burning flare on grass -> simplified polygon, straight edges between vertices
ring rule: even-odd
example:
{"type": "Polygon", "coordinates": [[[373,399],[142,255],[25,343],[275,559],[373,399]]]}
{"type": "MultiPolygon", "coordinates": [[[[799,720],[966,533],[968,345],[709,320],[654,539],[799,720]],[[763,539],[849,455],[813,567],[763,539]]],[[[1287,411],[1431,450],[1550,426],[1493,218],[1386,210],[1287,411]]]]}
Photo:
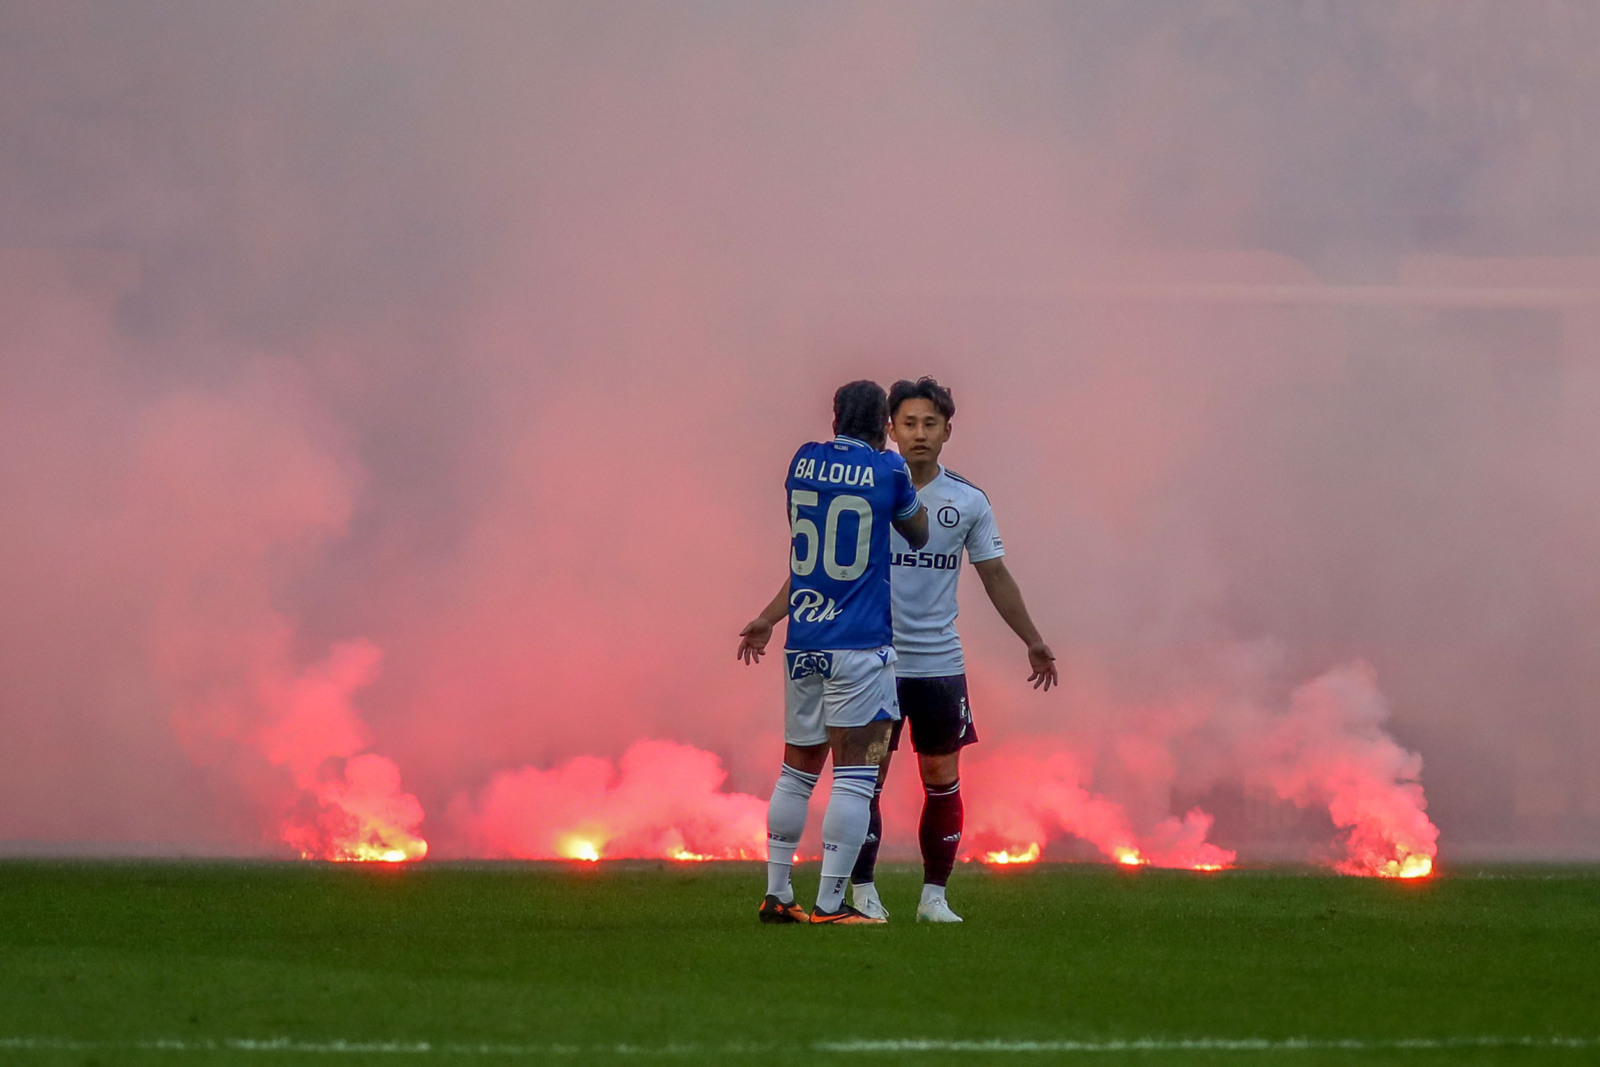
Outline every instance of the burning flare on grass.
{"type": "Polygon", "coordinates": [[[715,754],[670,741],[648,740],[634,743],[615,764],[603,758],[580,757],[548,770],[532,767],[497,774],[474,800],[459,795],[451,806],[451,815],[472,842],[473,854],[528,859],[599,859],[648,858],[681,861],[765,859],[766,803],[761,797],[721,791],[728,774],[715,754]]]}
{"type": "Polygon", "coordinates": [[[297,551],[344,532],[352,514],[355,478],[321,444],[290,380],[264,368],[221,390],[183,390],[143,411],[134,444],[127,524],[150,531],[164,547],[159,559],[161,596],[155,605],[148,638],[153,670],[172,707],[172,725],[181,743],[197,760],[225,768],[270,813],[268,835],[306,858],[339,861],[403,862],[423,858],[428,846],[418,832],[424,813],[416,797],[404,791],[396,762],[371,750],[374,739],[353,697],[377,677],[382,653],[370,640],[337,642],[320,661],[305,666],[294,622],[275,605],[274,578],[297,551]]]}
{"type": "Polygon", "coordinates": [[[561,858],[587,862],[597,862],[601,859],[600,851],[592,840],[575,836],[568,836],[561,839],[558,845],[558,852],[561,858]]]}
{"type": "Polygon", "coordinates": [[[1266,778],[1278,796],[1299,806],[1325,806],[1334,824],[1340,828],[1344,857],[1334,867],[1342,873],[1363,876],[1422,878],[1431,872],[1439,831],[1426,814],[1427,804],[1420,781],[1422,757],[1399,746],[1381,726],[1388,712],[1370,666],[1354,664],[1334,670],[1297,690],[1270,741],[1279,756],[1266,778]]]}
{"type": "Polygon", "coordinates": [[[424,858],[428,843],[416,833],[425,813],[416,797],[402,790],[400,772],[392,759],[373,753],[359,753],[367,734],[353,703],[353,693],[375,679],[382,653],[369,642],[355,641],[336,646],[326,660],[298,677],[272,702],[281,709],[277,719],[256,733],[254,741],[269,761],[290,771],[304,799],[280,826],[279,837],[305,858],[347,862],[407,862],[424,858]]]}
{"type": "Polygon", "coordinates": [[[1433,864],[1431,857],[1417,853],[1413,853],[1398,861],[1389,861],[1378,873],[1382,877],[1421,878],[1429,876],[1432,872],[1433,864]]]}
{"type": "Polygon", "coordinates": [[[981,856],[981,861],[987,864],[1007,865],[1012,864],[1029,864],[1038,861],[1042,851],[1039,842],[1032,842],[1025,849],[1015,850],[1003,850],[987,852],[981,856]]]}
{"type": "Polygon", "coordinates": [[[1280,804],[1325,811],[1338,832],[1331,867],[1350,875],[1418,878],[1430,873],[1439,831],[1428,818],[1420,779],[1421,757],[1401,747],[1383,727],[1389,711],[1369,666],[1354,663],[1335,668],[1294,690],[1285,707],[1249,700],[1225,690],[1120,713],[1106,735],[1079,742],[1055,737],[1026,739],[985,752],[964,771],[970,795],[983,798],[968,814],[969,857],[992,861],[994,846],[1075,837],[1119,865],[1211,871],[1233,866],[1236,854],[1209,841],[1214,817],[1200,807],[1162,817],[1159,806],[1177,789],[1198,795],[1220,786],[1280,804]],[[1115,795],[1099,791],[1098,777],[1108,761],[1124,783],[1115,795]]]}
{"type": "Polygon", "coordinates": [[[1384,860],[1370,860],[1371,866],[1340,867],[1341,873],[1389,878],[1414,879],[1427,877],[1432,874],[1433,860],[1431,856],[1421,853],[1411,853],[1384,860]]]}
{"type": "Polygon", "coordinates": [[[1089,762],[1062,746],[1052,751],[1039,744],[1003,748],[975,761],[965,773],[973,795],[985,797],[985,804],[972,807],[968,838],[973,844],[969,857],[1000,863],[994,857],[1011,853],[984,851],[985,845],[1027,840],[1034,860],[1052,837],[1073,836],[1092,845],[1106,858],[1123,865],[1183,868],[1231,866],[1236,854],[1205,841],[1213,821],[1207,813],[1195,808],[1181,818],[1169,816],[1138,834],[1121,803],[1087,788],[1089,762]]]}
{"type": "Polygon", "coordinates": [[[685,849],[679,848],[671,852],[668,858],[680,862],[700,862],[714,860],[716,856],[691,852],[685,849]]]}
{"type": "Polygon", "coordinates": [[[290,823],[280,832],[284,840],[299,850],[302,858],[349,862],[405,863],[426,857],[428,842],[410,831],[421,821],[423,811],[413,795],[400,792],[399,770],[388,759],[370,753],[347,760],[342,778],[311,789],[321,807],[320,816],[309,824],[290,823]]]}
{"type": "Polygon", "coordinates": [[[362,844],[348,851],[345,855],[333,857],[336,861],[402,863],[414,859],[421,859],[425,854],[425,842],[421,842],[423,848],[413,855],[400,848],[381,849],[376,846],[362,844]]]}

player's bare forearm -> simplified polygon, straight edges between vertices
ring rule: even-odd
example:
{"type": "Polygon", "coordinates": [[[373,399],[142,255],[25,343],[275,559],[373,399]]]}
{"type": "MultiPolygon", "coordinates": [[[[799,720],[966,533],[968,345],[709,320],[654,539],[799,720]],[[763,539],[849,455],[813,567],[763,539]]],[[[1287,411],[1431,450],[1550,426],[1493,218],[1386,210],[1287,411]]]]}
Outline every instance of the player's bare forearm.
{"type": "Polygon", "coordinates": [[[755,620],[746,625],[740,633],[741,638],[736,657],[748,664],[758,663],[765,651],[776,623],[787,616],[790,591],[790,580],[787,576],[778,592],[755,620]]]}
{"type": "Polygon", "coordinates": [[[984,585],[986,593],[1002,618],[1025,644],[1031,645],[1042,640],[1027,609],[1018,585],[1001,558],[978,562],[973,565],[984,585]]]}
{"type": "Polygon", "coordinates": [[[919,550],[925,546],[929,537],[928,514],[926,507],[921,507],[914,515],[907,519],[894,522],[894,527],[908,543],[913,550],[919,550]]]}
{"type": "Polygon", "coordinates": [[[760,614],[758,618],[767,622],[770,626],[774,626],[787,616],[791,589],[791,580],[787,575],[773,598],[760,614]]]}
{"type": "Polygon", "coordinates": [[[979,562],[973,565],[984,585],[987,595],[1004,621],[1027,646],[1031,672],[1028,680],[1037,688],[1047,689],[1060,683],[1054,655],[1039,633],[1031,618],[1018,585],[1001,558],[979,562]]]}

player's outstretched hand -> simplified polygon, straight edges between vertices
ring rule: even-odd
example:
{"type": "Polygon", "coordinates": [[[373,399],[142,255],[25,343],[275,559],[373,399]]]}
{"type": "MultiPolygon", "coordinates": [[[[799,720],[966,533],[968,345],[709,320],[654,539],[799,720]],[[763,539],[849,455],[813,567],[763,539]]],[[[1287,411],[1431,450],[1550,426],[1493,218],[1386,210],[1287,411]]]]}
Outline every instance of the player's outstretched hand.
{"type": "Polygon", "coordinates": [[[1032,672],[1028,679],[1035,689],[1049,690],[1053,685],[1059,685],[1059,677],[1054,655],[1049,646],[1041,641],[1028,646],[1028,656],[1032,672]]]}
{"type": "Polygon", "coordinates": [[[773,624],[761,618],[752,621],[741,630],[737,656],[747,664],[757,664],[764,653],[773,630],[773,624]]]}

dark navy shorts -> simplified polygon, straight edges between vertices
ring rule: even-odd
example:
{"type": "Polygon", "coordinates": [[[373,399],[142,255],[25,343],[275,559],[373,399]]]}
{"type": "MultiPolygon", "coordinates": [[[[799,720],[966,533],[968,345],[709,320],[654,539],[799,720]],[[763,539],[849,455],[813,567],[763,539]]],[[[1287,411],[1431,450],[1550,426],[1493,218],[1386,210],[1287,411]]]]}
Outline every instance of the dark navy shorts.
{"type": "Polygon", "coordinates": [[[902,720],[894,725],[890,745],[891,751],[898,750],[902,726],[909,724],[912,747],[917,753],[932,755],[950,754],[979,740],[970,715],[966,675],[941,677],[900,677],[896,682],[902,720]]]}

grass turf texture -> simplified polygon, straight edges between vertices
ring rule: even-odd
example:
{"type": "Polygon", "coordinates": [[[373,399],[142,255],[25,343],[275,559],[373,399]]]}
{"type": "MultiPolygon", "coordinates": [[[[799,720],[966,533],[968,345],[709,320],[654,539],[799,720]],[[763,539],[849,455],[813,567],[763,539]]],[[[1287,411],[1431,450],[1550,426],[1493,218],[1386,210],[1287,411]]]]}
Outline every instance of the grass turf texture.
{"type": "MultiPolygon", "coordinates": [[[[895,921],[881,928],[762,927],[754,918],[762,880],[756,864],[426,865],[411,867],[232,863],[116,863],[0,861],[0,1061],[31,1064],[528,1062],[973,1063],[985,1062],[1374,1063],[1590,1063],[1600,1058],[1600,873],[1593,869],[1468,870],[1409,884],[1268,870],[1197,874],[1089,866],[957,870],[951,898],[968,922],[942,928],[912,922],[920,870],[886,866],[879,882],[895,921]],[[815,1041],[924,1039],[1030,1041],[1145,1039],[1454,1039],[1484,1037],[1584,1038],[1586,1048],[1325,1049],[1101,1051],[824,1051],[815,1041]],[[429,1052],[249,1051],[225,1045],[235,1039],[430,1043],[429,1052]],[[482,1043],[522,1047],[518,1054],[441,1048],[482,1043]],[[184,1042],[182,1050],[138,1049],[151,1039],[184,1042]],[[52,1049],[17,1039],[65,1041],[52,1049]]],[[[815,886],[814,865],[796,879],[804,894],[815,886]]]]}

